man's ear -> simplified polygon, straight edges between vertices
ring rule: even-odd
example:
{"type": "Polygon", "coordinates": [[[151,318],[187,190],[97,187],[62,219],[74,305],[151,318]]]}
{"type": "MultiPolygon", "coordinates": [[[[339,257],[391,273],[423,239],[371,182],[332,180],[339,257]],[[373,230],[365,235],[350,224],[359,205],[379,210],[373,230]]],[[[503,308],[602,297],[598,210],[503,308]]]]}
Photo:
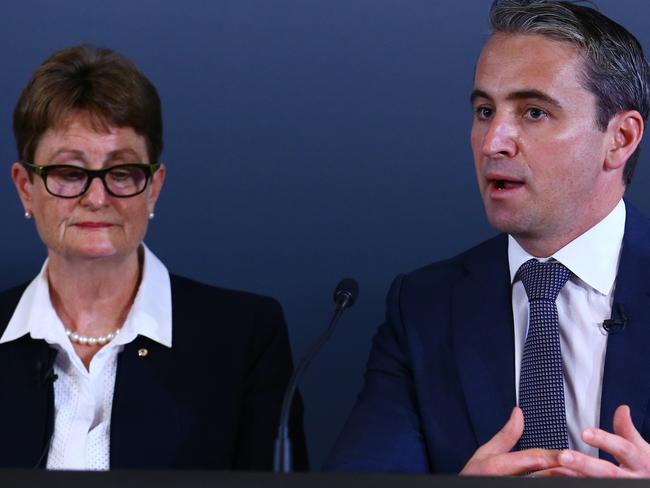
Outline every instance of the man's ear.
{"type": "Polygon", "coordinates": [[[11,176],[24,208],[26,212],[32,212],[32,207],[33,183],[30,178],[30,175],[26,169],[20,163],[14,162],[11,168],[11,176]]]}
{"type": "Polygon", "coordinates": [[[643,118],[638,111],[634,110],[617,113],[610,121],[608,131],[612,134],[611,143],[605,159],[605,169],[612,170],[623,168],[629,158],[637,148],[641,141],[644,131],[644,123],[643,118]]]}

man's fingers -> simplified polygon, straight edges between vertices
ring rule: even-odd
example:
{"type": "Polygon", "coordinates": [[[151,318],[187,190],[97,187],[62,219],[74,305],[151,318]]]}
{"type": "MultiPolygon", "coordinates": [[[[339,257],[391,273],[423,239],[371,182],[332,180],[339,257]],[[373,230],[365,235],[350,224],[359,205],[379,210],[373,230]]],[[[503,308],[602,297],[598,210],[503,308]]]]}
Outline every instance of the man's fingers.
{"type": "Polygon", "coordinates": [[[615,434],[609,433],[600,429],[588,429],[583,432],[582,436],[584,441],[588,444],[612,455],[620,463],[622,467],[636,471],[641,471],[646,472],[649,466],[649,461],[650,447],[638,432],[634,426],[630,414],[630,410],[628,406],[623,405],[618,407],[614,414],[613,425],[615,434]]]}
{"type": "Polygon", "coordinates": [[[645,441],[635,427],[632,421],[630,409],[627,405],[620,405],[615,411],[613,419],[613,429],[615,433],[623,437],[631,442],[640,446],[646,445],[645,441]]]}
{"type": "Polygon", "coordinates": [[[468,463],[460,474],[474,476],[512,476],[545,470],[559,466],[558,457],[559,451],[539,449],[529,449],[527,450],[488,456],[487,458],[479,459],[475,456],[468,463]]]}
{"type": "Polygon", "coordinates": [[[565,450],[560,453],[559,458],[559,462],[562,466],[581,474],[581,476],[603,478],[607,478],[630,477],[630,473],[607,461],[596,458],[571,450],[565,450]]]}
{"type": "Polygon", "coordinates": [[[591,446],[610,454],[621,464],[632,469],[640,469],[645,467],[644,456],[640,448],[628,440],[618,435],[609,433],[600,429],[588,429],[583,432],[582,437],[585,442],[591,446]]]}
{"type": "Polygon", "coordinates": [[[480,458],[492,455],[506,453],[511,451],[518,441],[522,434],[524,425],[523,413],[519,407],[515,407],[512,411],[509,419],[499,432],[498,432],[486,443],[478,449],[475,456],[480,458]]]}
{"type": "Polygon", "coordinates": [[[585,476],[578,472],[565,467],[555,467],[551,468],[545,469],[528,474],[527,477],[535,477],[533,478],[542,477],[583,477],[585,476]]]}
{"type": "Polygon", "coordinates": [[[461,471],[460,475],[487,476],[512,476],[559,466],[557,458],[559,452],[540,449],[531,449],[523,451],[510,452],[520,438],[523,431],[523,414],[520,408],[515,407],[509,419],[500,431],[495,434],[490,440],[479,448],[461,471]]]}

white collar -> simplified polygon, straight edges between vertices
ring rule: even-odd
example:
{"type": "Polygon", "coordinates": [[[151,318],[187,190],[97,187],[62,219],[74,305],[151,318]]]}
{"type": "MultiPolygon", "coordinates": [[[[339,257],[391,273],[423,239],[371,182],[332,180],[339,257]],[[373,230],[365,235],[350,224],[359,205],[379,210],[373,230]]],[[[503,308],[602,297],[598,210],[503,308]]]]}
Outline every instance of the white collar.
{"type": "MultiPolygon", "coordinates": [[[[132,341],[137,335],[143,335],[167,347],[172,346],[172,318],[171,285],[168,271],[163,264],[143,243],[144,253],[142,279],[132,306],[121,332],[111,344],[118,346],[132,341]]],[[[61,345],[65,349],[71,351],[72,347],[65,333],[64,327],[51,303],[47,275],[47,259],[39,273],[24,291],[14,312],[0,340],[0,344],[12,341],[27,334],[36,339],[45,339],[48,343],[61,345]]]]}
{"type": "MultiPolygon", "coordinates": [[[[576,276],[588,285],[604,295],[609,295],[612,291],[616,278],[620,253],[625,228],[626,210],[622,199],[609,214],[597,224],[549,257],[541,260],[543,261],[552,258],[562,263],[576,276]]],[[[525,262],[534,257],[525,251],[513,237],[509,235],[508,244],[508,254],[511,282],[513,282],[519,267],[525,262]]]]}

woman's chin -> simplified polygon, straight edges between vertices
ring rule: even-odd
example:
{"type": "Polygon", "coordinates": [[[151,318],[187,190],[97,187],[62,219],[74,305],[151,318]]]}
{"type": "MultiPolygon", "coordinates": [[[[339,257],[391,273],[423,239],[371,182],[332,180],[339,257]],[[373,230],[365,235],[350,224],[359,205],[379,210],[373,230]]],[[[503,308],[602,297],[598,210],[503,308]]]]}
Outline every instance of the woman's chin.
{"type": "Polygon", "coordinates": [[[76,246],[67,249],[62,253],[65,257],[71,260],[85,260],[108,259],[129,254],[123,249],[121,249],[110,243],[95,243],[76,246]]]}

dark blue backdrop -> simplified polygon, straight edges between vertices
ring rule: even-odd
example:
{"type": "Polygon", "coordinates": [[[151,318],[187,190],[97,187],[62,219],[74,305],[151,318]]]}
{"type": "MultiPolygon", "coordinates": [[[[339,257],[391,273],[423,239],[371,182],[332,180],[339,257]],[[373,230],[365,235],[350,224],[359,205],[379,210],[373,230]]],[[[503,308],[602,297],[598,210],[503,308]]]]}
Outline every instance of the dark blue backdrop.
{"type": "MultiPolygon", "coordinates": [[[[9,176],[9,165],[16,157],[11,130],[11,114],[17,97],[32,70],[53,51],[83,41],[108,46],[129,56],[158,87],[163,101],[168,179],[146,242],[172,270],[206,282],[272,295],[283,302],[296,355],[300,355],[325,325],[332,310],[331,289],[342,276],[354,276],[361,284],[361,297],[305,378],[306,424],[314,468],[320,467],[360,388],[370,338],[382,318],[384,293],[395,274],[454,254],[492,234],[486,222],[475,185],[468,141],[471,113],[468,100],[474,63],[486,38],[489,0],[187,0],[180,2],[154,0],[70,1],[61,2],[27,0],[4,3],[0,24],[3,68],[0,78],[0,158],[6,169],[0,180],[0,204],[5,231],[0,234],[0,288],[32,278],[46,255],[31,222],[25,221],[9,176]]],[[[600,9],[632,30],[650,50],[650,39],[646,24],[650,6],[640,0],[599,0],[600,9]]],[[[649,214],[650,160],[644,156],[627,198],[649,214]]]]}

